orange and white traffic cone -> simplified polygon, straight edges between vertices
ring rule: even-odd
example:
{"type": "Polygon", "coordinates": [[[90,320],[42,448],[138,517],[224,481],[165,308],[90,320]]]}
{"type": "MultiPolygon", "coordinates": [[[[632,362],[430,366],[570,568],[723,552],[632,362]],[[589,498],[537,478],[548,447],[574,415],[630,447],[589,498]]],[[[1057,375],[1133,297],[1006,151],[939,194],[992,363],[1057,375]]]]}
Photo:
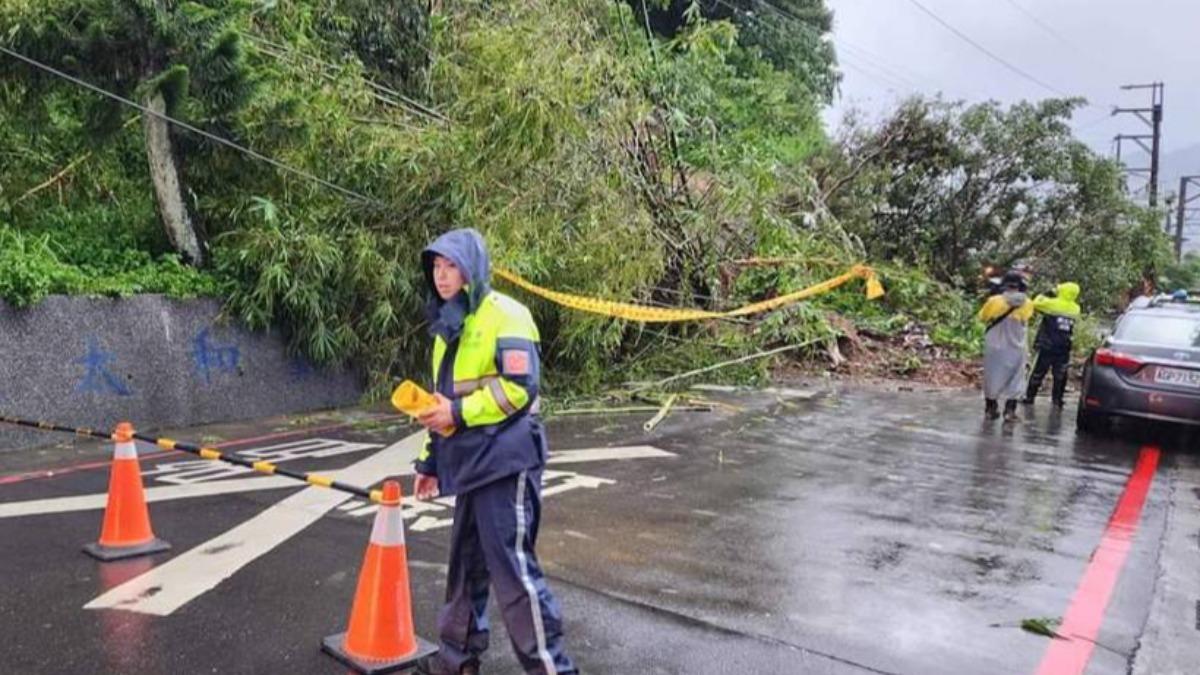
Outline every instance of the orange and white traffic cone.
{"type": "Polygon", "coordinates": [[[145,499],[136,446],[133,438],[134,430],[131,424],[124,422],[117,425],[112,437],[116,441],[111,471],[107,504],[99,542],[86,544],[83,548],[85,552],[102,561],[110,561],[156,553],[170,549],[170,545],[154,536],[145,499]]]}
{"type": "Polygon", "coordinates": [[[382,503],[377,513],[359,577],[347,632],[326,637],[322,643],[322,649],[351,668],[367,675],[392,672],[414,667],[418,660],[436,652],[437,647],[416,636],[414,629],[403,524],[401,513],[401,490],[397,480],[384,483],[382,503]]]}

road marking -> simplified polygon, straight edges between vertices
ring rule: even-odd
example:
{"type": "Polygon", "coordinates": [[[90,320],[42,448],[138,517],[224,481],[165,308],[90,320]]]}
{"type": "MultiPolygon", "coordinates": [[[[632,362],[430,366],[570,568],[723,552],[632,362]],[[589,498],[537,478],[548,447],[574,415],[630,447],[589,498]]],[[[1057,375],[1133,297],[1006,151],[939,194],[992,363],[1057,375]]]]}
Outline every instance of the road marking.
{"type": "MultiPolygon", "coordinates": [[[[285,499],[236,527],[107,592],[85,605],[85,609],[117,609],[161,616],[169,615],[190,601],[211,589],[243,567],[286,541],[352,497],[340,492],[310,487],[285,499]]],[[[412,473],[411,464],[424,442],[425,434],[420,431],[342,470],[330,473],[335,479],[357,484],[373,484],[384,477],[412,473]]]]}
{"type": "MultiPolygon", "coordinates": [[[[243,492],[298,487],[302,484],[295,480],[279,476],[227,480],[215,482],[145,488],[146,502],[152,502],[239,493],[243,492]]],[[[105,508],[107,501],[107,493],[34,500],[21,502],[0,503],[0,519],[5,518],[101,509],[105,508]]]]}
{"type": "MultiPolygon", "coordinates": [[[[352,508],[362,504],[347,494],[318,488],[305,488],[230,530],[107,592],[85,605],[85,609],[118,609],[164,617],[213,588],[245,566],[291,538],[329,512],[350,504],[352,508]]],[[[345,469],[330,473],[334,478],[357,484],[373,484],[384,476],[412,474],[411,464],[425,440],[422,432],[410,436],[345,469]]],[[[673,457],[677,455],[649,446],[627,446],[558,452],[549,461],[559,464],[654,457],[673,457]]],[[[249,485],[275,480],[287,481],[282,487],[296,486],[295,482],[282,477],[219,480],[151,489],[160,491],[160,498],[178,498],[239,483],[240,491],[254,488],[249,485]]],[[[420,514],[440,511],[448,516],[454,499],[445,498],[425,503],[416,502],[405,499],[406,516],[418,516],[410,529],[419,532],[446,527],[453,519],[420,514]]],[[[545,489],[543,497],[579,488],[595,489],[616,481],[563,471],[546,470],[543,475],[549,480],[563,481],[545,489]]],[[[378,508],[374,505],[354,509],[349,515],[369,515],[378,508]]],[[[334,448],[314,443],[325,452],[334,452],[334,448]]],[[[189,468],[181,464],[170,468],[189,468]]]]}
{"type": "MultiPolygon", "coordinates": [[[[88,609],[119,609],[164,617],[221,583],[249,563],[274,549],[332,510],[340,510],[350,516],[370,516],[379,508],[340,492],[307,487],[259,513],[251,519],[141,575],[112,588],[84,606],[88,609]]],[[[173,484],[146,488],[146,501],[155,502],[265,490],[302,487],[295,481],[282,476],[241,478],[209,462],[189,460],[157,464],[142,475],[148,480],[173,484]]],[[[412,474],[411,464],[424,441],[424,432],[416,433],[345,469],[329,473],[333,478],[356,484],[373,484],[385,476],[412,474]]],[[[251,457],[274,457],[280,461],[333,456],[374,449],[381,446],[320,439],[310,439],[242,452],[251,457]]],[[[106,493],[0,504],[0,518],[104,509],[108,499],[106,493]]],[[[548,463],[557,465],[633,459],[677,457],[672,453],[647,445],[559,451],[552,454],[548,463]]],[[[416,519],[410,529],[419,532],[446,527],[452,523],[453,496],[422,503],[408,497],[403,502],[405,519],[416,519]]],[[[616,483],[612,480],[549,468],[544,473],[543,498],[578,489],[595,489],[616,483]]]]}
{"type": "Polygon", "coordinates": [[[547,465],[619,460],[624,459],[659,458],[678,456],[650,445],[639,445],[637,446],[623,446],[552,452],[549,458],[547,465]]]}
{"type": "MultiPolygon", "coordinates": [[[[371,443],[361,443],[317,437],[238,452],[240,458],[252,461],[265,461],[277,464],[303,459],[322,459],[383,448],[383,444],[371,443]]],[[[249,467],[201,459],[186,459],[178,462],[160,463],[142,474],[145,479],[153,479],[157,482],[178,484],[204,483],[246,474],[255,475],[255,470],[249,467]]]]}
{"type": "Polygon", "coordinates": [[[615,480],[594,477],[570,472],[554,471],[546,470],[543,475],[543,483],[561,479],[561,483],[543,489],[540,495],[544,498],[579,488],[595,489],[605,485],[616,484],[615,480]]]}
{"type": "Polygon", "coordinates": [[[1147,446],[1142,448],[1133,471],[1128,480],[1105,530],[1100,543],[1092,556],[1058,631],[1065,639],[1052,639],[1038,670],[1038,675],[1073,675],[1083,673],[1088,665],[1107,606],[1137,531],[1146,497],[1152,484],[1160,454],[1158,447],[1147,446]]]}
{"type": "MultiPolygon", "coordinates": [[[[176,462],[159,463],[141,473],[147,483],[154,482],[171,483],[171,487],[150,487],[145,490],[147,502],[230,494],[251,491],[300,487],[301,483],[283,476],[234,479],[230,477],[255,473],[251,468],[199,459],[189,459],[176,462]]],[[[325,458],[380,448],[381,444],[370,444],[318,438],[314,438],[254,449],[239,453],[241,457],[254,460],[267,460],[279,463],[300,459],[325,458]]],[[[107,505],[107,493],[85,495],[0,504],[0,518],[101,509],[107,505]]]]}
{"type": "MultiPolygon", "coordinates": [[[[236,439],[217,443],[213,447],[223,449],[270,440],[275,440],[300,435],[321,433],[353,426],[363,423],[377,423],[387,420],[395,420],[406,416],[400,415],[385,414],[375,417],[365,418],[318,427],[296,429],[254,437],[236,439]]],[[[111,464],[111,460],[92,461],[11,475],[0,476],[0,485],[12,484],[38,479],[50,478],[69,473],[106,467],[111,464]]],[[[138,454],[142,461],[167,455],[183,454],[180,450],[164,450],[138,454]]]]}

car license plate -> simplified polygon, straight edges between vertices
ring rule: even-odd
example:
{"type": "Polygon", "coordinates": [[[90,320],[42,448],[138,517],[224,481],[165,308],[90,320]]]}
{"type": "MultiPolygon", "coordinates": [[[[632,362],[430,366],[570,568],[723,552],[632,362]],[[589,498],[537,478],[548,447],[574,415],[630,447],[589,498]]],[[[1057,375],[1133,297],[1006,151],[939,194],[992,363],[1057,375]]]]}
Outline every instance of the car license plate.
{"type": "Polygon", "coordinates": [[[1172,368],[1158,367],[1155,374],[1155,383],[1196,389],[1200,389],[1200,371],[1195,371],[1172,368]]]}

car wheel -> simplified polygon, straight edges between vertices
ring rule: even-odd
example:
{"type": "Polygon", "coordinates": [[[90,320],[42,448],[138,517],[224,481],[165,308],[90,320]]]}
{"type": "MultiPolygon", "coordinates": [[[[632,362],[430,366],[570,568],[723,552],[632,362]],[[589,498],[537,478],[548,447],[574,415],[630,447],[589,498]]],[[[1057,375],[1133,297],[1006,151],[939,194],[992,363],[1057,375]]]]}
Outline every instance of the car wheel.
{"type": "Polygon", "coordinates": [[[1093,435],[1105,432],[1109,429],[1109,417],[1086,409],[1081,401],[1077,412],[1076,425],[1077,431],[1084,434],[1093,435]]]}

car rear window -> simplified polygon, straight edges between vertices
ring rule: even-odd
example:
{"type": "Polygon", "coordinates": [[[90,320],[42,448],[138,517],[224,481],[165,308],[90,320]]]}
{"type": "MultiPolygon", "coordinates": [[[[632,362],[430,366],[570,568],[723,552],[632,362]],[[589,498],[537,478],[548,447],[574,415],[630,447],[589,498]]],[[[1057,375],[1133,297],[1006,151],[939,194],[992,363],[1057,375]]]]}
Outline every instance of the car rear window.
{"type": "Polygon", "coordinates": [[[1120,321],[1114,336],[1116,340],[1175,347],[1200,348],[1200,313],[1196,316],[1161,315],[1137,313],[1128,315],[1120,321]]]}

